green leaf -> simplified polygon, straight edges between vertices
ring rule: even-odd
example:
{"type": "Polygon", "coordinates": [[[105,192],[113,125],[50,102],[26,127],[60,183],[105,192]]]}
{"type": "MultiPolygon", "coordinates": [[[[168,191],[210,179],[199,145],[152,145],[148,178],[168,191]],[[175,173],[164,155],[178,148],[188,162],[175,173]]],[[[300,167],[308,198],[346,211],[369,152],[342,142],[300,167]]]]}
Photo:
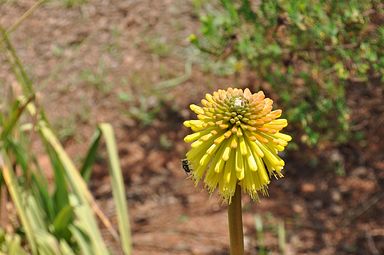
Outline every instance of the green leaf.
{"type": "Polygon", "coordinates": [[[26,108],[29,103],[34,99],[34,96],[31,96],[30,98],[21,102],[18,100],[15,101],[11,111],[10,117],[6,120],[4,122],[3,127],[4,127],[0,135],[0,140],[4,140],[12,131],[13,129],[16,125],[22,114],[26,108]]]}
{"type": "Polygon", "coordinates": [[[21,189],[18,184],[16,177],[11,166],[11,164],[4,150],[0,150],[0,167],[3,173],[3,176],[9,192],[14,203],[15,207],[25,231],[27,239],[31,249],[33,255],[38,255],[37,246],[35,238],[34,233],[30,220],[27,215],[25,209],[25,205],[23,202],[21,189]]]}
{"type": "Polygon", "coordinates": [[[99,125],[99,129],[103,135],[105,139],[109,158],[110,168],[111,184],[113,195],[114,201],[116,205],[118,222],[119,227],[119,231],[121,238],[121,244],[123,248],[125,255],[129,255],[132,253],[131,248],[131,234],[127,201],[126,203],[125,188],[123,178],[118,157],[118,153],[114,134],[111,124],[104,123],[99,125]]]}
{"type": "Polygon", "coordinates": [[[93,252],[91,248],[91,242],[87,236],[79,229],[77,227],[71,226],[70,229],[74,237],[74,238],[79,245],[81,253],[79,254],[86,255],[93,255],[93,252]]]}
{"type": "Polygon", "coordinates": [[[97,150],[99,145],[101,134],[98,130],[93,136],[92,139],[91,144],[88,150],[86,157],[80,170],[81,175],[86,182],[88,182],[91,176],[91,170],[97,156],[97,150]]]}
{"type": "Polygon", "coordinates": [[[225,7],[229,14],[231,19],[233,22],[237,22],[238,20],[238,16],[237,11],[234,4],[232,0],[221,0],[222,3],[224,7],[225,7]]]}
{"type": "Polygon", "coordinates": [[[54,220],[53,225],[53,229],[54,233],[60,237],[61,236],[67,235],[69,234],[65,232],[68,231],[69,226],[73,220],[73,217],[74,215],[72,206],[68,205],[64,207],[63,207],[54,220]]]}
{"type": "Polygon", "coordinates": [[[54,186],[55,188],[53,196],[55,212],[57,213],[60,211],[69,204],[69,200],[68,193],[69,193],[66,180],[65,177],[65,170],[63,165],[56,152],[52,146],[49,143],[45,142],[46,151],[49,156],[54,174],[54,186]]]}
{"type": "Polygon", "coordinates": [[[51,221],[53,220],[55,213],[54,202],[51,198],[48,189],[48,184],[46,181],[45,176],[39,173],[33,173],[32,176],[31,193],[35,198],[44,212],[46,213],[47,218],[51,221]]]}

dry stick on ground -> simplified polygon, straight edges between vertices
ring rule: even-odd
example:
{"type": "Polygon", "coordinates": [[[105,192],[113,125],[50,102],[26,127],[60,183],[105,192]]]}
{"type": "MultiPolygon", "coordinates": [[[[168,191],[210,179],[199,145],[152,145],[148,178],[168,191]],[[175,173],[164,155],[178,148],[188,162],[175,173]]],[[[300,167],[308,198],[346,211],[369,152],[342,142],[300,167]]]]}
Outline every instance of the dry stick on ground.
{"type": "Polygon", "coordinates": [[[7,207],[7,200],[8,202],[7,194],[7,190],[3,187],[5,186],[1,186],[0,189],[1,196],[0,197],[0,226],[6,227],[7,223],[8,223],[7,207]]]}
{"type": "Polygon", "coordinates": [[[368,231],[366,234],[366,235],[368,246],[369,249],[373,255],[380,255],[380,252],[376,246],[372,236],[368,231]]]}
{"type": "Polygon", "coordinates": [[[345,219],[342,224],[343,228],[347,226],[353,221],[357,218],[359,217],[366,212],[373,206],[379,202],[383,197],[384,199],[384,193],[380,191],[380,192],[377,193],[360,206],[359,206],[353,210],[351,212],[345,219]]]}
{"type": "Polygon", "coordinates": [[[18,26],[26,19],[42,4],[48,0],[41,0],[37,2],[22,15],[11,27],[7,29],[7,33],[10,33],[17,29],[18,26]]]}

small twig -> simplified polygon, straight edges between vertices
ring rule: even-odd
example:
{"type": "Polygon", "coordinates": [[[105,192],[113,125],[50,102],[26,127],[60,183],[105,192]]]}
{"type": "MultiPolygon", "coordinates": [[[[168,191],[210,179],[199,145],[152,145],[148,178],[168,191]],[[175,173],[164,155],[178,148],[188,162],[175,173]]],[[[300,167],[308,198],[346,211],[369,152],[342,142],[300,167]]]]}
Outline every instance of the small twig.
{"type": "Polygon", "coordinates": [[[383,236],[384,238],[384,228],[377,228],[379,229],[374,229],[370,230],[370,234],[373,236],[383,236]]]}
{"type": "Polygon", "coordinates": [[[373,206],[379,202],[383,197],[384,199],[384,194],[383,192],[379,192],[372,197],[365,203],[364,203],[360,206],[354,210],[352,210],[350,214],[345,219],[343,222],[342,226],[345,227],[349,225],[352,221],[359,217],[366,212],[373,206]]]}
{"type": "Polygon", "coordinates": [[[366,232],[366,236],[369,250],[370,250],[373,255],[379,255],[380,253],[376,246],[371,234],[367,233],[366,232]]]}
{"type": "Polygon", "coordinates": [[[118,234],[117,232],[108,218],[101,209],[93,198],[90,199],[90,201],[91,207],[95,213],[99,218],[102,223],[108,230],[111,235],[116,242],[119,242],[120,239],[118,234]]]}
{"type": "Polygon", "coordinates": [[[361,43],[359,42],[355,43],[346,44],[334,45],[326,45],[323,47],[314,47],[302,48],[292,49],[292,51],[298,52],[305,51],[303,52],[312,51],[323,51],[327,52],[335,50],[339,48],[350,49],[354,49],[359,47],[361,43]]]}
{"type": "MultiPolygon", "coordinates": [[[[0,222],[0,226],[6,227],[4,226],[6,226],[8,222],[7,211],[7,207],[6,207],[8,200],[7,194],[7,190],[2,186],[0,186],[0,222]]],[[[1,157],[0,159],[1,161],[1,157]]]]}
{"type": "Polygon", "coordinates": [[[188,80],[191,76],[192,70],[192,65],[191,61],[187,61],[185,65],[185,69],[184,74],[180,76],[169,80],[163,81],[155,85],[155,89],[159,91],[160,90],[172,88],[177,86],[183,83],[188,80]]]}
{"type": "Polygon", "coordinates": [[[42,4],[47,0],[39,0],[22,15],[10,28],[8,28],[6,32],[9,34],[10,33],[17,29],[18,26],[26,19],[42,4]]]}

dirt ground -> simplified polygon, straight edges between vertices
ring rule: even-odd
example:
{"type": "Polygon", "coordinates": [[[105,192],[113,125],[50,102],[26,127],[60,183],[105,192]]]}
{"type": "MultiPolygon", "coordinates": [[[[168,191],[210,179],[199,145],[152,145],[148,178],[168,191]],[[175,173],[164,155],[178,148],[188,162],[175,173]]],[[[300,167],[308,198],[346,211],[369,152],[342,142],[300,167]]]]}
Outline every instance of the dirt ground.
{"type": "MultiPolygon", "coordinates": [[[[66,148],[77,162],[82,159],[97,123],[110,122],[115,128],[126,185],[132,226],[134,255],[186,254],[211,255],[228,255],[228,242],[226,208],[214,193],[211,197],[200,187],[195,187],[182,170],[180,162],[188,148],[182,139],[188,132],[181,123],[192,116],[187,107],[190,103],[197,103],[207,91],[230,86],[260,88],[247,73],[236,76],[220,77],[206,71],[198,62],[198,55],[186,41],[187,35],[198,30],[198,20],[191,2],[179,0],[92,0],[70,9],[63,4],[68,1],[52,0],[40,7],[12,33],[12,40],[35,83],[41,105],[45,107],[53,124],[66,148]],[[193,63],[190,75],[187,63],[193,63]]],[[[244,196],[244,217],[245,243],[247,254],[370,254],[375,255],[384,254],[384,206],[383,202],[384,176],[384,147],[381,140],[384,136],[383,87],[372,81],[372,84],[350,84],[347,90],[353,132],[364,131],[365,139],[334,148],[326,143],[311,149],[301,144],[299,134],[288,128],[288,133],[293,134],[298,146],[283,155],[286,161],[285,178],[273,181],[269,190],[270,196],[262,199],[260,203],[254,203],[244,196]],[[263,224],[262,239],[256,230],[255,219],[261,217],[263,224]],[[285,239],[283,252],[278,236],[285,239]]],[[[92,178],[92,190],[108,216],[115,221],[105,160],[102,153],[92,178]]],[[[30,0],[0,1],[0,24],[8,28],[36,1],[30,0]]],[[[15,81],[0,57],[0,87],[15,81]]],[[[273,97],[267,87],[266,94],[273,97]]]]}

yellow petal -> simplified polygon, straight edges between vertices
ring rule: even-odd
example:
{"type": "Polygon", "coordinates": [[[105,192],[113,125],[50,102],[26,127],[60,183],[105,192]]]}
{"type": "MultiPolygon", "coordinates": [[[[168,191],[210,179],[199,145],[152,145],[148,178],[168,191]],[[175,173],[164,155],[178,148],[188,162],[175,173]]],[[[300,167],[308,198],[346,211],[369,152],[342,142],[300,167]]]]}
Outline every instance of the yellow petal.
{"type": "Polygon", "coordinates": [[[224,151],[222,157],[223,160],[226,161],[229,159],[231,151],[231,148],[228,146],[227,146],[224,151]]]}
{"type": "Polygon", "coordinates": [[[261,158],[257,157],[256,156],[256,161],[258,168],[258,175],[260,179],[261,182],[267,184],[269,183],[269,178],[267,172],[267,170],[266,170],[262,161],[261,158]]]}
{"type": "Polygon", "coordinates": [[[190,107],[191,110],[197,114],[204,115],[204,113],[205,113],[203,108],[194,104],[191,104],[190,107]]]}
{"type": "Polygon", "coordinates": [[[289,135],[281,133],[277,133],[273,135],[275,135],[275,136],[283,140],[288,142],[292,140],[292,137],[289,135]]]}
{"type": "Polygon", "coordinates": [[[207,93],[205,96],[205,98],[206,98],[208,102],[213,103],[214,103],[214,101],[212,95],[207,93]]]}
{"type": "Polygon", "coordinates": [[[247,145],[246,144],[244,138],[241,137],[239,140],[240,142],[240,151],[243,156],[247,155],[248,153],[247,145]]]}
{"type": "Polygon", "coordinates": [[[217,147],[218,148],[217,144],[213,143],[209,148],[207,151],[207,154],[212,155],[215,150],[216,152],[217,147]]]}
{"type": "Polygon", "coordinates": [[[212,133],[209,133],[201,137],[202,142],[203,141],[207,141],[214,136],[212,133]]]}
{"type": "Polygon", "coordinates": [[[239,172],[243,170],[244,166],[243,157],[239,150],[236,150],[236,171],[239,172]]]}
{"type": "Polygon", "coordinates": [[[257,171],[258,168],[257,167],[256,162],[252,153],[249,153],[248,157],[247,155],[247,160],[249,167],[252,171],[257,171]]]}
{"type": "Polygon", "coordinates": [[[232,132],[228,130],[228,131],[224,133],[225,138],[229,138],[232,134],[232,132]]]}
{"type": "Polygon", "coordinates": [[[241,170],[243,171],[236,171],[236,175],[237,177],[240,181],[244,179],[245,174],[244,173],[244,169],[241,170]]]}
{"type": "Polygon", "coordinates": [[[196,148],[203,144],[204,142],[200,140],[196,140],[198,141],[193,142],[191,145],[192,148],[196,148]]]}
{"type": "Polygon", "coordinates": [[[277,119],[273,120],[266,125],[277,126],[281,126],[286,127],[288,123],[286,119],[277,119]]]}
{"type": "Polygon", "coordinates": [[[249,144],[251,150],[255,155],[256,157],[256,155],[260,157],[264,157],[264,153],[262,151],[259,146],[257,146],[256,142],[252,141],[250,141],[249,144]]]}
{"type": "Polygon", "coordinates": [[[219,144],[223,142],[225,140],[225,136],[223,135],[220,136],[216,139],[214,141],[215,144],[219,144]]]}
{"type": "Polygon", "coordinates": [[[205,154],[201,159],[199,163],[201,167],[204,167],[205,168],[208,164],[211,158],[212,157],[208,154],[205,154]]]}
{"type": "Polygon", "coordinates": [[[220,173],[224,166],[225,162],[225,161],[221,159],[220,158],[218,162],[217,162],[215,167],[214,170],[216,173],[220,173]]]}
{"type": "Polygon", "coordinates": [[[236,149],[238,144],[237,141],[237,137],[236,136],[232,136],[231,143],[230,145],[232,149],[236,149]]]}
{"type": "Polygon", "coordinates": [[[186,136],[184,139],[185,142],[190,143],[198,139],[199,139],[202,134],[202,132],[197,132],[186,136]]]}
{"type": "Polygon", "coordinates": [[[266,159],[270,162],[271,162],[272,166],[276,165],[280,165],[279,162],[279,158],[278,160],[277,155],[275,155],[266,147],[260,143],[261,142],[256,141],[257,145],[260,147],[264,154],[266,159]]]}

